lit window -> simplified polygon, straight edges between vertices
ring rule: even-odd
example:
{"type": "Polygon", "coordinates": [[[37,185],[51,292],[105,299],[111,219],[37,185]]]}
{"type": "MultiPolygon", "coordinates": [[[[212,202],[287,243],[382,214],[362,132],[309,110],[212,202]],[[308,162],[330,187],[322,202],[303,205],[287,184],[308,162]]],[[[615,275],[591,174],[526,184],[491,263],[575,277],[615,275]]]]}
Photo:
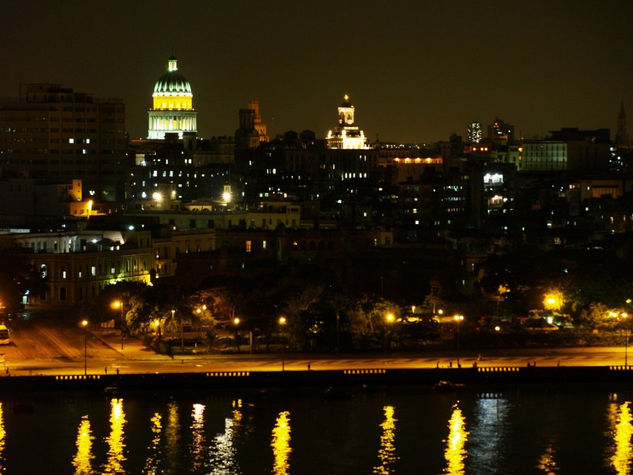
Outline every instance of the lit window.
{"type": "Polygon", "coordinates": [[[246,253],[250,253],[252,250],[252,242],[251,240],[247,240],[246,242],[245,240],[245,249],[246,253]]]}

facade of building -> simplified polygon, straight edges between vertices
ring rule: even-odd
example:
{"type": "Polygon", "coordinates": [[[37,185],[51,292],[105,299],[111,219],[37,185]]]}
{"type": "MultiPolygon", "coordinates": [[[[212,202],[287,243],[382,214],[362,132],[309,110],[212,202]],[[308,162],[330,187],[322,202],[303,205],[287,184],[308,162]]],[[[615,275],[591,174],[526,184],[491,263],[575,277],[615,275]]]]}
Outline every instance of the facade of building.
{"type": "Polygon", "coordinates": [[[234,160],[232,139],[223,137],[206,140],[196,138],[193,133],[185,133],[181,141],[175,133],[167,133],[165,140],[131,140],[130,145],[130,152],[134,157],[134,165],[131,172],[130,187],[130,206],[145,209],[170,209],[181,203],[203,198],[220,200],[225,185],[230,185],[230,173],[234,160]]]}
{"type": "Polygon", "coordinates": [[[161,225],[167,225],[175,230],[194,230],[215,229],[228,230],[236,228],[272,230],[281,225],[287,228],[299,228],[301,224],[300,205],[288,202],[262,202],[258,208],[253,209],[217,210],[212,206],[191,204],[188,210],[167,210],[163,211],[151,210],[146,210],[136,213],[127,211],[126,216],[134,217],[135,216],[158,219],[161,225]]]}
{"type": "Polygon", "coordinates": [[[17,176],[29,177],[50,183],[67,183],[79,178],[83,184],[83,198],[99,201],[122,201],[125,197],[125,186],[128,169],[126,158],[125,107],[121,99],[101,99],[54,84],[31,84],[26,87],[25,97],[0,103],[0,172],[4,177],[17,176]]]}
{"type": "Polygon", "coordinates": [[[50,184],[27,178],[8,178],[0,180],[0,215],[9,216],[30,216],[53,217],[69,216],[88,217],[99,212],[93,208],[93,200],[82,200],[82,181],[77,179],[67,183],[50,184]]]}
{"type": "Polygon", "coordinates": [[[558,140],[563,141],[567,144],[567,170],[585,172],[602,172],[607,170],[609,166],[610,154],[610,129],[584,130],[576,128],[563,128],[555,131],[550,131],[550,139],[556,141],[558,140]]]}
{"type": "Polygon", "coordinates": [[[563,141],[555,141],[535,140],[533,141],[526,141],[522,144],[523,150],[519,163],[521,171],[558,171],[567,169],[567,143],[563,141]]]}
{"type": "Polygon", "coordinates": [[[193,106],[193,96],[190,83],[178,72],[177,61],[172,55],[168,62],[167,72],[156,81],[153,93],[153,106],[148,112],[148,139],[164,139],[166,133],[177,133],[179,138],[182,138],[184,133],[189,132],[197,133],[197,112],[193,106]]]}
{"type": "Polygon", "coordinates": [[[13,239],[15,244],[22,248],[30,249],[33,253],[29,255],[30,263],[46,281],[47,289],[44,295],[28,295],[26,304],[35,307],[59,307],[70,306],[91,300],[97,296],[105,286],[124,281],[150,282],[150,273],[154,263],[151,235],[149,231],[132,232],[108,231],[84,231],[76,233],[44,233],[14,234],[13,239]]]}

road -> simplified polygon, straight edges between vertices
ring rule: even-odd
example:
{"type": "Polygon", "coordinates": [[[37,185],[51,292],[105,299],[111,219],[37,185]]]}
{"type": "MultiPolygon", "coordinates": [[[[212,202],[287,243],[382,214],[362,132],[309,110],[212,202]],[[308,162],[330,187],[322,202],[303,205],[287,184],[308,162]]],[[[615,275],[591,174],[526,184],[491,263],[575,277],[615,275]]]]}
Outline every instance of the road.
{"type": "MultiPolygon", "coordinates": [[[[170,358],[164,355],[159,355],[146,348],[138,340],[126,341],[122,351],[120,336],[116,331],[100,332],[85,332],[80,328],[49,322],[28,323],[18,322],[12,326],[12,344],[0,347],[0,375],[71,374],[83,374],[85,363],[88,374],[101,374],[118,371],[126,373],[136,373],[210,371],[282,371],[305,370],[310,365],[310,370],[425,368],[457,366],[457,352],[427,353],[423,352],[412,354],[399,353],[358,355],[266,354],[199,355],[170,358]]],[[[587,348],[539,348],[486,350],[481,354],[462,351],[460,361],[462,367],[470,367],[476,361],[479,366],[526,366],[528,362],[541,366],[599,366],[624,365],[625,347],[591,347],[587,348]]]]}

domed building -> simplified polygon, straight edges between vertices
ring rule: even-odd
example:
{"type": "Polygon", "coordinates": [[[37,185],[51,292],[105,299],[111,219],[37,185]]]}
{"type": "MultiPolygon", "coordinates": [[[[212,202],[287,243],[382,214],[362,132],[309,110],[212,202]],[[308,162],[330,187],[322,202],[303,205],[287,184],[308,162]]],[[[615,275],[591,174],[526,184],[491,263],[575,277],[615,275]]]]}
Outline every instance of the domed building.
{"type": "Polygon", "coordinates": [[[335,149],[368,149],[367,140],[363,131],[359,127],[354,125],[354,116],[355,108],[351,103],[347,94],[345,94],[343,103],[338,106],[338,126],[332,130],[329,130],[326,139],[328,148],[335,149]]]}
{"type": "Polygon", "coordinates": [[[190,83],[178,72],[177,61],[173,56],[169,58],[167,71],[155,83],[153,95],[153,106],[148,112],[148,139],[164,139],[166,133],[177,133],[180,139],[185,132],[197,132],[197,112],[193,107],[193,96],[190,83]]]}

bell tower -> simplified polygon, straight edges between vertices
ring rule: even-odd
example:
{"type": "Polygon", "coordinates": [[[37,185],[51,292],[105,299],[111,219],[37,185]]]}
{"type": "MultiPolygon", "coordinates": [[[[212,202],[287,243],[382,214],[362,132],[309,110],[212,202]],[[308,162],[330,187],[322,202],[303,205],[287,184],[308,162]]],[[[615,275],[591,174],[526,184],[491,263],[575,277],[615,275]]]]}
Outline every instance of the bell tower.
{"type": "Polygon", "coordinates": [[[348,94],[344,94],[344,102],[339,105],[338,109],[339,125],[342,126],[352,126],[354,123],[354,106],[349,102],[349,98],[348,94]]]}

